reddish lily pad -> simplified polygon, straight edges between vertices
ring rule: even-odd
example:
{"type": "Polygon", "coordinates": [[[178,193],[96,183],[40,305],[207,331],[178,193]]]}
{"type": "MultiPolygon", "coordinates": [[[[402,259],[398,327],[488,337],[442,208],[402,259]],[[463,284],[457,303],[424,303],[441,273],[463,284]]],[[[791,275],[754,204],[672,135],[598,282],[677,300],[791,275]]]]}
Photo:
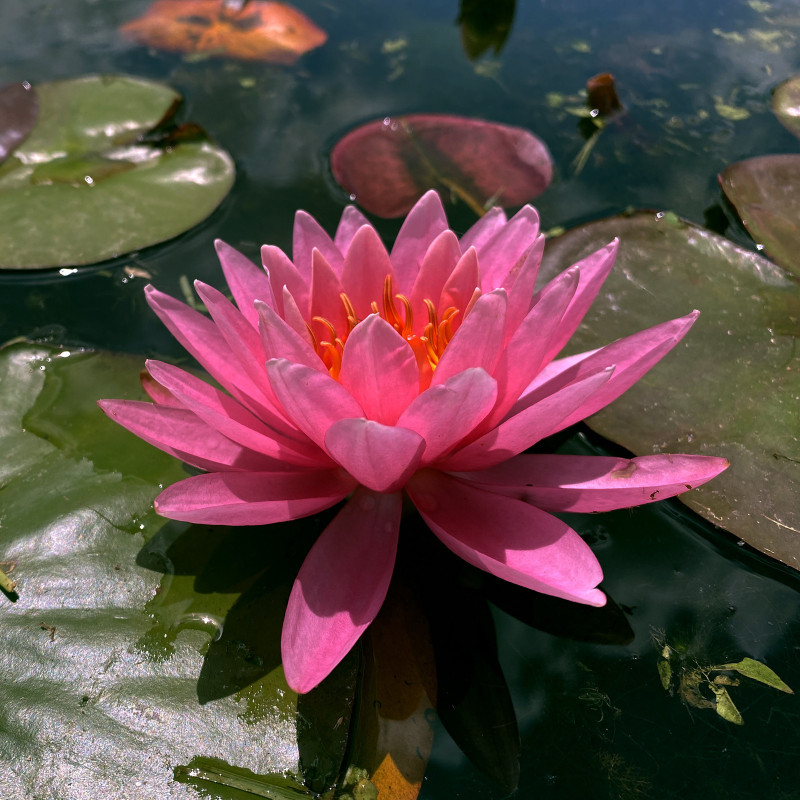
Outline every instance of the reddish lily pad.
{"type": "Polygon", "coordinates": [[[777,263],[796,274],[800,274],[800,186],[800,155],[786,154],[754,157],[728,166],[718,177],[724,192],[737,211],[749,233],[777,263]]]}
{"type": "Polygon", "coordinates": [[[31,134],[0,167],[0,268],[27,269],[82,265],[104,260],[175,237],[202,221],[218,206],[233,186],[235,171],[231,157],[195,126],[188,137],[167,132],[167,123],[179,105],[180,96],[167,86],[144,80],[124,77],[90,76],[36,86],[41,115],[31,134]],[[145,135],[157,128],[158,136],[145,135]]]}
{"type": "Polygon", "coordinates": [[[552,176],[552,160],[545,144],[527,130],[477,119],[446,115],[426,115],[421,114],[395,117],[372,121],[350,132],[335,145],[331,154],[331,167],[336,180],[367,211],[382,217],[397,217],[406,214],[423,193],[433,187],[445,195],[455,195],[480,215],[492,204],[505,207],[521,205],[542,193],[550,183],[552,176]]]}
{"type": "Polygon", "coordinates": [[[298,10],[284,3],[253,0],[246,4],[225,3],[221,0],[156,0],[142,17],[122,26],[121,31],[124,35],[143,45],[166,51],[226,55],[234,58],[292,65],[304,53],[322,45],[327,39],[327,34],[298,10]]]}
{"type": "Polygon", "coordinates": [[[38,99],[30,84],[26,83],[13,83],[0,87],[0,163],[17,147],[26,139],[36,122],[38,115],[38,99]]]}
{"type": "Polygon", "coordinates": [[[616,266],[571,344],[571,353],[589,349],[697,308],[702,312],[697,323],[677,348],[616,402],[587,421],[592,428],[636,453],[685,452],[728,457],[732,467],[707,485],[680,496],[687,505],[766,554],[800,570],[800,425],[800,292],[795,281],[768,260],[706,230],[678,220],[674,215],[639,212],[583,225],[548,243],[542,272],[547,277],[618,235],[622,241],[616,266]]]}
{"type": "Polygon", "coordinates": [[[796,136],[800,137],[800,76],[793,76],[774,89],[772,100],[772,109],[779,121],[791,132],[796,136]]]}

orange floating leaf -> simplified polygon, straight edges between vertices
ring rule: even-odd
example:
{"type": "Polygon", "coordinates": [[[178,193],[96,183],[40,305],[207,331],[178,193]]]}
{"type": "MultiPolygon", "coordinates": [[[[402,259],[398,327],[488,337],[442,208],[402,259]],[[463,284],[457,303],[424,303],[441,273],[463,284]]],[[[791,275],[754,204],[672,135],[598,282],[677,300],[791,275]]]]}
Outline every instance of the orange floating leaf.
{"type": "Polygon", "coordinates": [[[283,64],[293,64],[302,54],[323,44],[328,35],[298,10],[286,4],[253,0],[240,10],[228,6],[220,0],[156,0],[142,17],[125,24],[120,30],[126,36],[143,45],[161,50],[189,53],[204,53],[229,56],[234,58],[283,64]]]}

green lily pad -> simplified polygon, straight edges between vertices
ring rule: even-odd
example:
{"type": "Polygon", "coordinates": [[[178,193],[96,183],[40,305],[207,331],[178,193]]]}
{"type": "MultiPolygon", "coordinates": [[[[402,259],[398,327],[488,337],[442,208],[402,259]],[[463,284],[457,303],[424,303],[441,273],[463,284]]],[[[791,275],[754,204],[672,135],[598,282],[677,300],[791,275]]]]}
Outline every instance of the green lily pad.
{"type": "Polygon", "coordinates": [[[12,800],[43,797],[198,797],[181,768],[213,757],[221,767],[214,786],[215,798],[241,798],[241,775],[264,792],[288,791],[287,772],[304,778],[316,768],[318,783],[332,786],[341,767],[358,662],[351,657],[318,691],[300,699],[287,688],[278,660],[278,639],[259,632],[278,630],[284,606],[274,600],[288,589],[292,575],[284,556],[298,561],[294,541],[306,546],[313,532],[270,540],[256,529],[202,528],[169,523],[153,514],[152,502],[160,487],[186,475],[181,464],[109,422],[94,404],[97,396],[139,397],[137,357],[75,352],[17,343],[0,350],[0,483],[2,487],[1,566],[17,584],[15,593],[0,593],[3,636],[0,642],[0,761],[3,765],[3,796],[12,800]],[[252,544],[258,539],[276,557],[256,564],[252,544]],[[315,731],[331,729],[339,717],[344,723],[326,738],[315,731]]]}
{"type": "Polygon", "coordinates": [[[793,76],[780,84],[774,89],[772,99],[772,109],[779,121],[794,135],[800,137],[800,76],[793,76]]]}
{"type": "Polygon", "coordinates": [[[588,420],[588,424],[602,435],[641,455],[656,452],[695,453],[728,457],[732,466],[711,482],[680,497],[688,506],[768,555],[800,570],[800,507],[797,500],[800,483],[800,292],[796,283],[774,264],[704,229],[678,220],[673,214],[641,212],[586,224],[548,243],[541,272],[548,277],[619,235],[621,245],[616,265],[585,320],[569,345],[571,353],[590,349],[698,308],[703,313],[678,347],[613,404],[588,420]]]}
{"type": "Polygon", "coordinates": [[[231,157],[194,127],[191,136],[169,135],[165,129],[180,104],[180,96],[167,86],[145,80],[115,76],[90,76],[35,86],[40,110],[38,121],[29,136],[0,167],[0,268],[31,269],[94,263],[169,239],[196,225],[211,214],[232,188],[235,172],[231,157]]]}
{"type": "Polygon", "coordinates": [[[719,176],[719,181],[724,192],[736,209],[746,228],[755,241],[762,246],[774,261],[795,274],[800,274],[800,175],[800,154],[784,154],[755,157],[727,166],[719,176]]]}

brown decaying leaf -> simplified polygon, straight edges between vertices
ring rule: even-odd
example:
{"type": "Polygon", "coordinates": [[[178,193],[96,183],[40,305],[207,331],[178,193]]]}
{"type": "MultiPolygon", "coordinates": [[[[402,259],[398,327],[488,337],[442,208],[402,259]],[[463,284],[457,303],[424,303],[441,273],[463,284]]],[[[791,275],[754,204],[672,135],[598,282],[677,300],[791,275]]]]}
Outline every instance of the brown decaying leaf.
{"type": "Polygon", "coordinates": [[[36,94],[32,87],[27,82],[19,82],[0,86],[0,162],[4,160],[9,154],[25,140],[35,124],[38,117],[39,106],[36,94]]]}
{"type": "Polygon", "coordinates": [[[611,73],[600,73],[591,78],[586,82],[587,104],[591,110],[596,110],[602,118],[622,110],[623,106],[617,94],[614,78],[611,73]]]}
{"type": "Polygon", "coordinates": [[[161,50],[191,53],[205,53],[223,55],[240,59],[292,65],[302,54],[323,44],[327,39],[327,34],[298,10],[284,3],[253,0],[240,10],[228,7],[220,0],[156,0],[142,17],[125,24],[120,29],[124,35],[143,45],[161,50]]]}

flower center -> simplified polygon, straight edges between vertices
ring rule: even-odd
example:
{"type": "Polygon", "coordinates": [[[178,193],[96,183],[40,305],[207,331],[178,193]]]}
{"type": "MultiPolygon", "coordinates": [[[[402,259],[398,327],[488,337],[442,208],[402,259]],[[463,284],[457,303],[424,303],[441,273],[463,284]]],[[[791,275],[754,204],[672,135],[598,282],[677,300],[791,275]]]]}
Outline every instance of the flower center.
{"type": "MultiPolygon", "coordinates": [[[[422,382],[426,383],[430,378],[446,346],[454,334],[453,321],[460,311],[454,307],[447,308],[440,318],[434,303],[428,299],[423,300],[428,316],[420,334],[415,333],[413,311],[409,300],[404,294],[393,294],[391,275],[386,275],[380,306],[376,300],[371,303],[371,311],[386,320],[408,343],[416,358],[422,382]]],[[[350,299],[346,293],[342,292],[340,298],[345,310],[346,326],[344,330],[338,331],[326,317],[316,316],[311,320],[322,325],[324,338],[316,335],[310,324],[306,323],[315,349],[333,377],[337,380],[341,369],[344,345],[349,335],[360,321],[350,299]]]]}

